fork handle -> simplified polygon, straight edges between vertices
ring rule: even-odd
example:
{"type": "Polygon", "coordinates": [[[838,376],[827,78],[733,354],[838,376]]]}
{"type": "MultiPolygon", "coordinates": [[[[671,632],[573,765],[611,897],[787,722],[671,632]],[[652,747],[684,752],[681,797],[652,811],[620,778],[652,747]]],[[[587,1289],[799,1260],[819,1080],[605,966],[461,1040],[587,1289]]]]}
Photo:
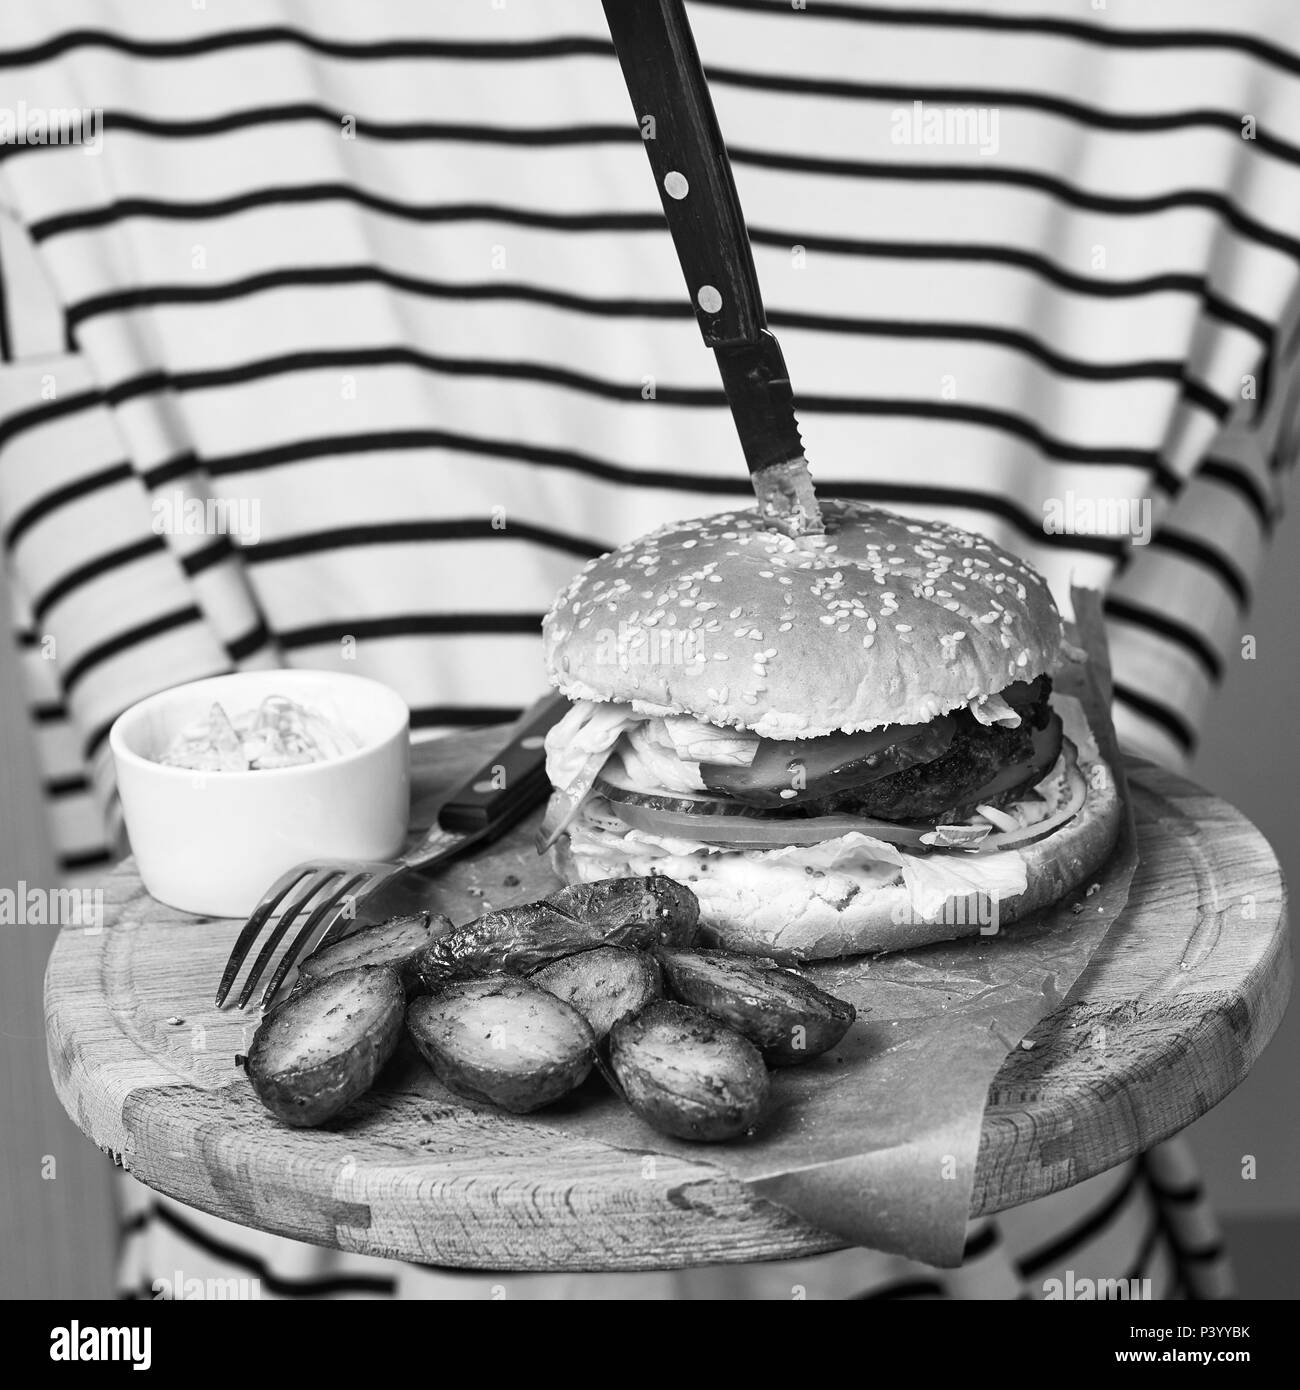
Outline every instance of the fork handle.
{"type": "Polygon", "coordinates": [[[549,692],[524,713],[512,729],[508,743],[483,763],[441,807],[436,818],[441,830],[489,839],[500,833],[543,800],[549,791],[545,770],[545,734],[566,713],[570,703],[556,692],[549,692]]]}

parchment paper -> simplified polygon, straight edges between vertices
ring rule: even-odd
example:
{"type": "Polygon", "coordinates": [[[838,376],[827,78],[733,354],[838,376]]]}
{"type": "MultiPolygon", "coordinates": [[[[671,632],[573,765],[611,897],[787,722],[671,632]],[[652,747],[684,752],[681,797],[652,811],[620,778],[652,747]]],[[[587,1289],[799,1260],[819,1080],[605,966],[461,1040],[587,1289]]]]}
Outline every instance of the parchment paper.
{"type": "Polygon", "coordinates": [[[771,1112],[751,1139],[727,1144],[691,1145],[658,1134],[635,1117],[612,1095],[529,1117],[608,1145],[707,1159],[772,1200],[851,1243],[952,1268],[961,1262],[987,1092],[1004,1059],[1037,1022],[1059,1005],[1124,907],[1137,861],[1137,845],[1123,769],[1110,717],[1110,675],[1099,593],[1075,588],[1070,640],[1089,654],[1086,663],[1068,663],[1055,679],[1055,690],[1081,699],[1104,757],[1117,776],[1125,813],[1116,849],[1092,880],[1101,886],[1088,897],[1081,888],[1053,907],[991,934],[906,952],[809,967],[819,984],[856,1004],[861,1015],[839,1048],[809,1064],[774,1071],[771,1112]]]}

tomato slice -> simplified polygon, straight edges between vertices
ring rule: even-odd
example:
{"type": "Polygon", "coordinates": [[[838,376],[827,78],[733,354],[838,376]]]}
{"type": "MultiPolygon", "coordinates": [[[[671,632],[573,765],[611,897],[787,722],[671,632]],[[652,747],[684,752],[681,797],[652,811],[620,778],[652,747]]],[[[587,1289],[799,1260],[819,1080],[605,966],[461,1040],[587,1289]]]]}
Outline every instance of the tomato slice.
{"type": "Polygon", "coordinates": [[[809,846],[857,832],[899,845],[925,850],[922,836],[934,828],[929,826],[911,826],[844,815],[820,817],[782,818],[706,813],[655,808],[628,801],[612,802],[612,809],[627,826],[656,836],[698,841],[735,850],[750,849],[768,850],[785,846],[809,846]]]}
{"type": "Polygon", "coordinates": [[[944,715],[924,725],[896,725],[861,733],[835,733],[811,739],[784,741],[761,740],[751,765],[744,767],[700,763],[700,775],[707,788],[749,805],[777,809],[799,806],[800,802],[822,798],[835,791],[860,786],[914,765],[934,760],[947,750],[957,728],[952,717],[944,715]]]}
{"type": "Polygon", "coordinates": [[[652,810],[670,811],[693,816],[726,816],[750,819],[772,817],[772,812],[722,796],[713,796],[706,793],[685,793],[661,789],[653,791],[643,790],[631,781],[620,758],[614,755],[595,779],[593,791],[618,805],[629,804],[652,810]]]}

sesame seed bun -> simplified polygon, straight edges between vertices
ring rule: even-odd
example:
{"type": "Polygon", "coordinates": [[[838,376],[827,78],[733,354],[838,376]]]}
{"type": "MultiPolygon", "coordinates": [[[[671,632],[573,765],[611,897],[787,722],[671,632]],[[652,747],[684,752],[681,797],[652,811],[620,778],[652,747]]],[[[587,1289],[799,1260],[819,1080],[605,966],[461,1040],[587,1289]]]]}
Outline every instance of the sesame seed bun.
{"type": "Polygon", "coordinates": [[[821,503],[827,534],[793,538],[764,527],[754,509],[674,523],[591,561],[559,595],[543,623],[544,658],[552,681],[571,700],[628,702],[642,714],[684,713],[714,724],[745,728],[771,739],[803,738],[925,722],[975,699],[1054,670],[1063,629],[1047,585],[1028,564],[973,533],[943,523],[917,522],[860,502],[829,498],[821,503]]]}

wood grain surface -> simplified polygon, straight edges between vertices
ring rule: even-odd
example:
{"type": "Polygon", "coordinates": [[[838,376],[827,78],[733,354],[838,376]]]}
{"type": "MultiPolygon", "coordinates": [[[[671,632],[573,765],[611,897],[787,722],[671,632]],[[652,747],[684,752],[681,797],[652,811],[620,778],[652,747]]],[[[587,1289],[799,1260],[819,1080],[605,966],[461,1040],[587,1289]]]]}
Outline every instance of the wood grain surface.
{"type": "MultiPolygon", "coordinates": [[[[843,1244],[731,1178],[719,1153],[701,1147],[698,1160],[658,1153],[650,1130],[643,1148],[615,1147],[566,1134],[553,1109],[548,1122],[473,1107],[450,1096],[413,1055],[399,1054],[374,1090],[326,1130],[288,1131],[263,1110],[233,1058],[248,1049],[256,1019],[213,1006],[213,991],[240,924],[192,917],[154,903],[127,861],[106,880],[107,923],[101,932],[65,927],[50,959],[45,991],[49,1061],[57,1093],[84,1133],[156,1190],[230,1220],[329,1246],[459,1267],[503,1270],[633,1270],[808,1255],[843,1244]]],[[[1145,763],[1133,763],[1130,772],[1142,857],[1127,908],[1066,1000],[1008,1057],[989,1092],[971,1214],[991,1213],[1068,1186],[1116,1164],[1192,1122],[1242,1080],[1279,1023],[1290,988],[1284,885],[1269,845],[1239,812],[1184,779],[1145,763]]],[[[557,882],[531,850],[531,821],[479,857],[454,866],[438,882],[439,897],[455,922],[548,891],[557,882]]],[[[500,740],[490,730],[417,748],[415,827],[429,824],[435,802],[500,740]]]]}

